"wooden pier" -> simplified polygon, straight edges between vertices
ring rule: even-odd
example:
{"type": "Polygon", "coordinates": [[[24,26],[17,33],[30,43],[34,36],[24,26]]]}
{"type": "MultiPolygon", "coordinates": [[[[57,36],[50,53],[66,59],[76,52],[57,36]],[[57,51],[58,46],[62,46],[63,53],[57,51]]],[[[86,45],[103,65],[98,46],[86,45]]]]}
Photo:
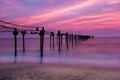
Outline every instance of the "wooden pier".
{"type": "MultiPolygon", "coordinates": [[[[8,32],[9,29],[9,32],[13,32],[14,38],[14,54],[16,59],[17,55],[17,37],[18,33],[21,33],[22,35],[23,44],[22,42],[23,48],[23,52],[25,52],[25,35],[29,34],[33,35],[31,34],[38,34],[40,38],[40,45],[39,43],[40,47],[40,58],[42,59],[44,55],[44,46],[45,40],[44,42],[45,38],[44,35],[48,35],[50,36],[49,40],[50,38],[50,48],[52,47],[54,51],[55,47],[56,49],[57,47],[60,54],[62,48],[63,42],[64,40],[66,45],[66,50],[70,50],[69,49],[72,45],[72,48],[78,45],[80,45],[78,44],[82,41],[85,41],[89,39],[93,38],[93,36],[87,35],[76,34],[69,32],[61,32],[59,29],[58,31],[55,35],[55,32],[50,31],[49,34],[46,34],[47,32],[48,31],[43,28],[45,27],[36,27],[36,30],[22,30],[15,28],[7,27],[9,26],[0,25],[0,27],[5,28],[7,31],[5,32],[8,32]],[[55,44],[55,39],[57,40],[56,44],[55,44]],[[56,45],[57,45],[58,46],[54,46],[56,45]]],[[[18,25],[13,25],[16,26],[18,25]]]]}

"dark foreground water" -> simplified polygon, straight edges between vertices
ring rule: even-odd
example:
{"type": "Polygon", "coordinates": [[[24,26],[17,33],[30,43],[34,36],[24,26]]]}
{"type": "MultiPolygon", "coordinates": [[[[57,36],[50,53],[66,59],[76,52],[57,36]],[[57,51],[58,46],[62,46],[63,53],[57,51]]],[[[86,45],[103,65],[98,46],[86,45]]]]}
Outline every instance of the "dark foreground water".
{"type": "MultiPolygon", "coordinates": [[[[52,46],[50,47],[49,39],[45,39],[44,51],[44,55],[42,61],[44,63],[50,63],[67,64],[88,65],[92,66],[107,67],[120,67],[120,38],[93,38],[95,39],[90,39],[86,41],[82,41],[72,44],[70,41],[68,46],[67,48],[65,41],[64,43],[64,40],[61,48],[59,52],[58,45],[55,43],[54,49],[52,46]]],[[[37,39],[26,39],[26,50],[27,51],[23,52],[22,45],[22,39],[18,39],[18,45],[16,62],[21,63],[38,63],[41,61],[40,54],[39,42],[39,38],[37,39]]],[[[12,39],[0,39],[0,63],[13,63],[15,62],[14,49],[14,40],[12,39]]],[[[56,40],[55,41],[56,43],[56,40]]]]}

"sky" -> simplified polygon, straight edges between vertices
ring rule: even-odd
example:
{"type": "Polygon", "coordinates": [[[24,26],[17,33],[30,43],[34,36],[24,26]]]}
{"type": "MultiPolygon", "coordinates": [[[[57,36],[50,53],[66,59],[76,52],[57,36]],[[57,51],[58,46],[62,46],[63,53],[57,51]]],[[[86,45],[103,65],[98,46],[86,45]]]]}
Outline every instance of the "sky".
{"type": "MultiPolygon", "coordinates": [[[[120,0],[0,0],[0,20],[6,21],[12,23],[28,26],[33,26],[37,27],[44,26],[46,30],[50,31],[54,31],[60,30],[63,32],[67,32],[79,34],[85,34],[97,36],[120,36],[120,0]]],[[[32,27],[25,27],[9,26],[12,27],[16,27],[20,29],[29,29],[32,27]]],[[[0,37],[1,36],[7,35],[7,34],[0,33],[0,37]]],[[[0,24],[4,24],[2,23],[0,23],[0,24]]]]}

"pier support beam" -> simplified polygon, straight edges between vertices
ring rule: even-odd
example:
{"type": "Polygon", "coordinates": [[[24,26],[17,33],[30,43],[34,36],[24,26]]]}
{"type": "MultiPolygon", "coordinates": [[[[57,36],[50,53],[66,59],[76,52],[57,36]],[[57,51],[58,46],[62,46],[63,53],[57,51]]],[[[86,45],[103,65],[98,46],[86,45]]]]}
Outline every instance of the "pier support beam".
{"type": "Polygon", "coordinates": [[[72,39],[72,49],[74,45],[73,46],[74,37],[72,33],[71,37],[72,39]]]}
{"type": "Polygon", "coordinates": [[[39,34],[40,38],[40,49],[41,55],[40,53],[41,60],[43,58],[43,54],[44,42],[44,36],[45,32],[44,27],[43,27],[39,34]]]}
{"type": "Polygon", "coordinates": [[[50,47],[51,47],[54,49],[54,38],[55,34],[52,32],[50,32],[50,47]],[[52,44],[53,45],[51,46],[51,42],[52,44]]]}
{"type": "Polygon", "coordinates": [[[17,56],[17,37],[18,33],[17,28],[14,28],[13,34],[14,36],[14,41],[15,53],[15,59],[17,56]]]}
{"type": "Polygon", "coordinates": [[[24,30],[25,31],[21,31],[23,42],[23,52],[25,52],[25,37],[26,31],[24,30]]]}
{"type": "Polygon", "coordinates": [[[61,49],[61,34],[59,29],[57,35],[58,46],[58,50],[60,53],[61,49]]]}
{"type": "Polygon", "coordinates": [[[66,43],[67,51],[69,49],[68,42],[69,38],[68,40],[68,32],[66,32],[66,43]]]}

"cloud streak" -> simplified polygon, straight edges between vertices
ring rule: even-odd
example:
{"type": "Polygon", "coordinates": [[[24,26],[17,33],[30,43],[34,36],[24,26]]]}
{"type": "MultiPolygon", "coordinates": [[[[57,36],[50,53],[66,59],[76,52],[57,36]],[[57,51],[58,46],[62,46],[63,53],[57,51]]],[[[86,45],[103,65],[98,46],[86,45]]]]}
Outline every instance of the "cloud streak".
{"type": "Polygon", "coordinates": [[[76,31],[81,30],[87,30],[104,29],[110,29],[112,28],[113,30],[118,29],[120,29],[120,22],[119,24],[120,18],[120,0],[39,0],[34,0],[36,1],[28,0],[25,2],[27,2],[25,5],[24,1],[10,0],[11,1],[5,0],[1,0],[0,5],[0,13],[1,11],[0,19],[7,20],[7,21],[19,24],[26,25],[33,25],[38,26],[43,25],[47,26],[47,29],[52,29],[56,30],[59,29],[63,30],[67,30],[67,29],[76,31]]]}
{"type": "Polygon", "coordinates": [[[98,4],[99,2],[100,1],[88,0],[86,2],[82,2],[77,4],[71,5],[67,7],[64,7],[58,10],[59,9],[53,10],[52,10],[49,12],[38,15],[32,16],[30,17],[28,22],[26,23],[30,24],[29,23],[33,24],[34,23],[43,22],[47,20],[59,17],[65,15],[67,12],[68,14],[75,10],[79,10],[83,8],[88,7],[92,5],[98,4]]]}

